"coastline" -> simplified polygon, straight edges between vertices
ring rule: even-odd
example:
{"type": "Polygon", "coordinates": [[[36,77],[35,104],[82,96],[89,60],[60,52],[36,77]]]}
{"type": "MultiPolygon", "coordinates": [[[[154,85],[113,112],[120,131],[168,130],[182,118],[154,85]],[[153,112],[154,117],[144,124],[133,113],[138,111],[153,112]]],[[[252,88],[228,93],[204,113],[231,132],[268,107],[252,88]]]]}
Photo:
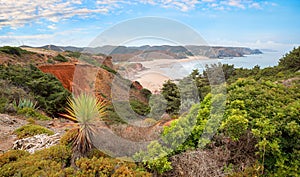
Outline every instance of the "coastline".
{"type": "Polygon", "coordinates": [[[182,64],[191,62],[195,62],[199,60],[211,60],[207,57],[199,56],[194,56],[196,57],[191,57],[183,59],[160,59],[148,61],[144,61],[138,62],[142,64],[146,69],[139,71],[137,71],[131,79],[140,82],[143,87],[149,89],[152,93],[156,93],[159,92],[162,87],[164,82],[168,80],[173,80],[177,78],[182,75],[187,75],[190,73],[189,72],[185,70],[182,64]],[[182,74],[183,71],[186,74],[182,74]]]}

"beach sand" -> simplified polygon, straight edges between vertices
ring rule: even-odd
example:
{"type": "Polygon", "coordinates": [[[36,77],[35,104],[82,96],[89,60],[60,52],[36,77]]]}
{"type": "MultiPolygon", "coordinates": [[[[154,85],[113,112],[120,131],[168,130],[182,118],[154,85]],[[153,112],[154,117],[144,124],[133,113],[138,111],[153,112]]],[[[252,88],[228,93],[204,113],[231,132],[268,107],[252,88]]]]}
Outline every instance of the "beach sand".
{"type": "Polygon", "coordinates": [[[140,63],[147,69],[140,71],[137,72],[131,80],[135,80],[141,83],[143,87],[149,89],[152,93],[156,93],[160,91],[164,82],[170,79],[171,80],[175,80],[182,77],[187,75],[190,74],[189,72],[184,69],[182,64],[186,62],[197,62],[197,60],[206,60],[210,58],[199,56],[196,57],[192,57],[185,59],[161,59],[149,61],[139,62],[140,63]]]}

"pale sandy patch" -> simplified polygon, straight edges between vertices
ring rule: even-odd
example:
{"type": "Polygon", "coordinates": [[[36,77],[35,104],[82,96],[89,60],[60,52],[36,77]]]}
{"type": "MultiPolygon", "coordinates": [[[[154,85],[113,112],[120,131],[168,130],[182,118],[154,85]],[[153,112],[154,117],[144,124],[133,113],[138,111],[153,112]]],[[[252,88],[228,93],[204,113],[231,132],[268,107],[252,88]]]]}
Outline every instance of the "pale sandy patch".
{"type": "Polygon", "coordinates": [[[178,74],[180,67],[180,64],[186,62],[191,62],[199,60],[209,60],[209,58],[202,56],[195,56],[184,59],[160,59],[156,60],[139,62],[140,63],[148,70],[139,71],[135,74],[133,78],[130,79],[135,80],[141,83],[143,87],[148,89],[152,92],[155,92],[160,91],[164,82],[170,79],[172,80],[172,76],[178,74]],[[166,69],[168,69],[168,73],[166,73],[166,69]]]}

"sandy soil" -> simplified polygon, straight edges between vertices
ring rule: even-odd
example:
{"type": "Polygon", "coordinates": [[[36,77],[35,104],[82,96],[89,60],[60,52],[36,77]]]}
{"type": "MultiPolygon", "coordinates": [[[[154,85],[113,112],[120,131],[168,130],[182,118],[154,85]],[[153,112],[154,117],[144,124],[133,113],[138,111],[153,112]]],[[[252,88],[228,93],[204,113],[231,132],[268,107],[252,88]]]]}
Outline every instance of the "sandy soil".
{"type": "Polygon", "coordinates": [[[190,62],[200,60],[205,60],[209,58],[205,57],[199,56],[201,57],[192,57],[185,59],[162,59],[150,61],[140,62],[146,69],[141,71],[139,71],[130,79],[140,82],[143,86],[144,87],[148,89],[152,92],[155,93],[159,92],[159,91],[162,86],[164,82],[170,79],[173,80],[181,76],[182,75],[188,75],[187,71],[184,70],[182,64],[186,62],[190,62]]]}

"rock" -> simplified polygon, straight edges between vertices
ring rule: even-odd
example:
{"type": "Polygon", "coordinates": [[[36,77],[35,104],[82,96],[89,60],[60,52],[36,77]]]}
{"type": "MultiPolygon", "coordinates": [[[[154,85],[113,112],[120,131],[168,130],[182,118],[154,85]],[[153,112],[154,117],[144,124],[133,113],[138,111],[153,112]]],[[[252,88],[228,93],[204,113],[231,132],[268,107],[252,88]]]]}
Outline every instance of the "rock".
{"type": "Polygon", "coordinates": [[[59,143],[61,135],[58,133],[55,134],[50,136],[44,134],[36,135],[35,136],[22,139],[18,140],[13,143],[13,148],[11,149],[20,150],[25,150],[29,152],[30,153],[34,153],[35,151],[50,147],[55,145],[59,143]]]}
{"type": "Polygon", "coordinates": [[[103,66],[104,65],[112,69],[114,69],[114,67],[112,61],[112,57],[111,56],[107,56],[103,62],[103,66]]]}
{"type": "Polygon", "coordinates": [[[134,81],[132,84],[132,87],[138,90],[142,90],[143,88],[143,87],[138,81],[134,81]]]}

